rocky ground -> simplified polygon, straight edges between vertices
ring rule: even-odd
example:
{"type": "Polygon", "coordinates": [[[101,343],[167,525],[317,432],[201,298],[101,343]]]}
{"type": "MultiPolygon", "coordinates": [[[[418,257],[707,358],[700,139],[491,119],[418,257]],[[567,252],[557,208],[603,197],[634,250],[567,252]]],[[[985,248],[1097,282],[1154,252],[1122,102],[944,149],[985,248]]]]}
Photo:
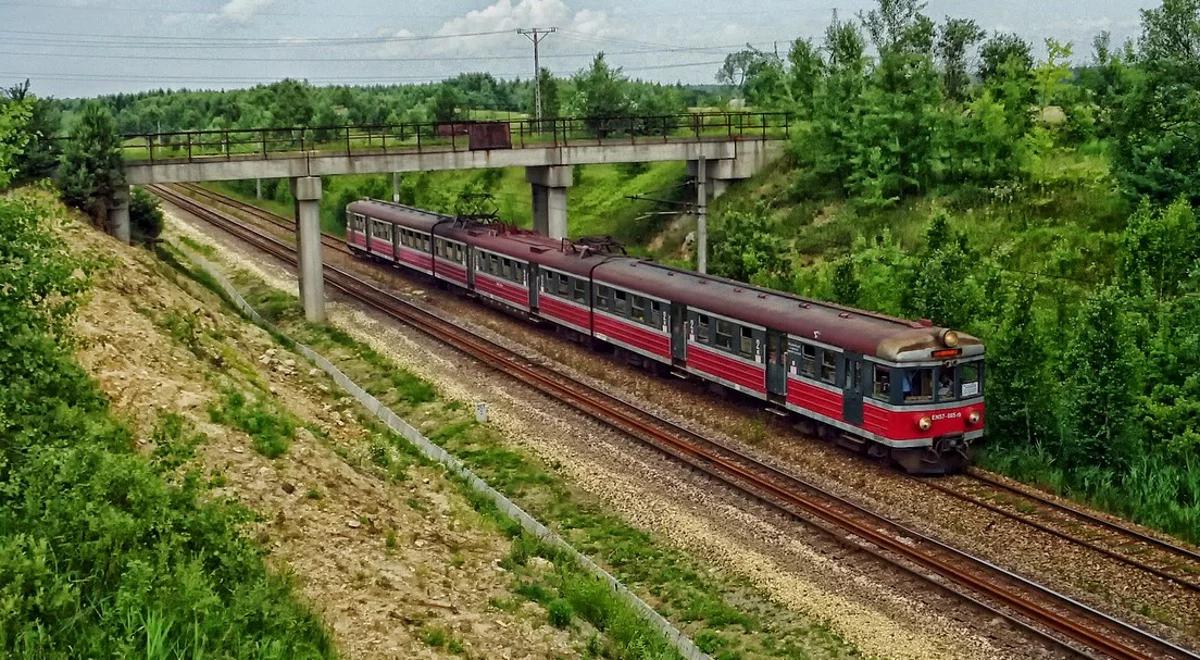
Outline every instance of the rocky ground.
{"type": "MultiPolygon", "coordinates": [[[[355,307],[335,302],[330,307],[331,322],[432,382],[454,399],[488,402],[492,420],[515,445],[552,466],[584,492],[606,503],[630,522],[711,563],[714,569],[745,577],[776,604],[824,623],[867,655],[882,657],[1045,657],[1051,654],[1001,622],[988,618],[834,542],[822,534],[752,503],[603,427],[513,383],[421,335],[355,307]]],[[[598,356],[543,331],[430,289],[430,284],[382,274],[377,277],[410,296],[522,350],[569,366],[579,375],[610,386],[704,430],[736,438],[765,452],[797,452],[796,466],[868,491],[874,468],[844,454],[805,440],[738,402],[722,401],[706,395],[694,385],[657,379],[598,356]]],[[[172,213],[176,228],[200,240],[220,243],[225,264],[250,271],[280,289],[295,293],[296,283],[292,273],[178,213],[172,213]]]]}
{"type": "Polygon", "coordinates": [[[77,318],[78,358],[111,398],[115,412],[131,421],[141,450],[154,452],[153,430],[169,415],[177,415],[202,438],[190,465],[212,486],[212,497],[230,498],[254,512],[248,531],[267,551],[270,565],[294,578],[302,595],[324,619],[347,657],[439,657],[449,655],[512,658],[572,657],[587,644],[581,632],[550,627],[544,610],[533,602],[501,609],[494,604],[513,599],[511,576],[499,565],[510,549],[508,538],[473,510],[460,491],[436,470],[411,460],[400,475],[383,472],[366,456],[374,431],[351,402],[336,395],[331,382],[301,359],[278,346],[268,334],[224,311],[220,300],[141,250],[124,247],[87,229],[72,238],[85,247],[113,255],[115,265],[104,272],[77,318]],[[262,399],[273,415],[293,420],[295,429],[283,454],[272,459],[256,450],[254,439],[235,424],[214,422],[213,409],[221,409],[230,391],[262,399]]]}

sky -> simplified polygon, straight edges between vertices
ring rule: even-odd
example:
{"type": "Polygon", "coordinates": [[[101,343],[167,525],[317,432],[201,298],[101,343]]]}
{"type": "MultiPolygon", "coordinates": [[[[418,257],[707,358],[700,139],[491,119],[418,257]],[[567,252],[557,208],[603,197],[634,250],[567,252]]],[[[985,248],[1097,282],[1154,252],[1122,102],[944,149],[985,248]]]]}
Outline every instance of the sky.
{"type": "MultiPolygon", "coordinates": [[[[834,11],[844,20],[873,7],[875,0],[609,0],[339,0],[0,0],[0,86],[31,78],[33,92],[42,96],[73,97],[161,88],[234,88],[291,77],[310,80],[313,84],[427,82],[477,70],[505,78],[532,77],[532,45],[516,28],[558,27],[541,42],[541,65],[562,76],[579,71],[598,50],[632,77],[663,82],[711,83],[724,55],[747,45],[782,54],[797,36],[819,40],[834,11]]],[[[1157,0],[928,0],[925,13],[939,22],[946,15],[971,18],[989,32],[1014,32],[1040,47],[1046,37],[1074,43],[1075,61],[1087,61],[1093,36],[1104,29],[1112,32],[1114,45],[1139,34],[1139,10],[1159,4],[1157,0]]]]}

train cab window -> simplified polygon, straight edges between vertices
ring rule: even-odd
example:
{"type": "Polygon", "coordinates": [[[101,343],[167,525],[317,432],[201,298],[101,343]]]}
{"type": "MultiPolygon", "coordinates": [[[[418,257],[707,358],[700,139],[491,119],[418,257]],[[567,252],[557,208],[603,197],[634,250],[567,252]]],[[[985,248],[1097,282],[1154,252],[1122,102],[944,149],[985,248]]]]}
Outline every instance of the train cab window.
{"type": "Polygon", "coordinates": [[[572,285],[573,285],[571,298],[576,302],[583,304],[587,304],[587,288],[585,282],[581,279],[576,278],[572,280],[572,285]]]}
{"type": "Polygon", "coordinates": [[[801,344],[800,374],[803,376],[814,379],[817,377],[817,353],[818,349],[814,346],[807,344],[801,344]]]}
{"type": "Polygon", "coordinates": [[[959,365],[959,380],[960,396],[963,398],[973,397],[982,394],[981,379],[981,362],[969,362],[959,365]]]}
{"type": "Polygon", "coordinates": [[[937,369],[936,376],[937,385],[936,392],[937,400],[942,401],[953,400],[957,398],[956,391],[956,381],[957,369],[953,366],[944,366],[937,369]]]}
{"type": "Polygon", "coordinates": [[[704,314],[698,314],[696,326],[695,341],[702,344],[708,344],[710,341],[710,318],[704,314]]]}
{"type": "Polygon", "coordinates": [[[738,348],[738,353],[747,358],[754,358],[754,341],[753,330],[748,327],[742,327],[740,335],[740,344],[738,348]]]}
{"type": "Polygon", "coordinates": [[[892,370],[887,367],[876,365],[874,367],[874,374],[873,385],[871,394],[873,398],[883,401],[891,401],[891,378],[892,370]]]}
{"type": "Polygon", "coordinates": [[[921,368],[908,370],[904,372],[902,387],[903,401],[909,403],[933,401],[933,370],[929,368],[921,368]]]}
{"type": "Polygon", "coordinates": [[[733,341],[734,324],[720,319],[715,319],[715,345],[728,351],[734,351],[733,341]]]}
{"type": "Polygon", "coordinates": [[[820,381],[830,384],[836,384],[837,360],[837,352],[826,349],[821,352],[820,377],[820,381]]]}

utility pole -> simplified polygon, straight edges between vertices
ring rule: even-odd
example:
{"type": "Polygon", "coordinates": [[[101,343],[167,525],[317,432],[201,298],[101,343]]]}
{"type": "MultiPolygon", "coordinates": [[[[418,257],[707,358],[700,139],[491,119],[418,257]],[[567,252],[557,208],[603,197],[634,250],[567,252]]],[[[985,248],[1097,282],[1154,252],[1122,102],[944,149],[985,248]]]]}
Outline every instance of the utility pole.
{"type": "Polygon", "coordinates": [[[517,29],[516,32],[527,37],[533,43],[534,72],[535,118],[539,131],[541,126],[542,112],[540,78],[539,42],[549,34],[557,31],[557,27],[542,28],[534,27],[525,29],[517,29]]]}

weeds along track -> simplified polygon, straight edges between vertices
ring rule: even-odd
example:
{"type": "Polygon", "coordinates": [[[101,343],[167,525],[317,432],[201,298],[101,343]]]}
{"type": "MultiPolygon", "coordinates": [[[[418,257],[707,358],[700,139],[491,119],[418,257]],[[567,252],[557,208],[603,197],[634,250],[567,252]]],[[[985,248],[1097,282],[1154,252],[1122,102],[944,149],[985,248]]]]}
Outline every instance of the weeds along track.
{"type": "Polygon", "coordinates": [[[928,482],[929,486],[963,501],[1089,549],[1154,576],[1171,582],[1191,592],[1200,594],[1200,553],[1172,542],[1145,533],[1132,527],[1102,517],[1027,489],[1015,487],[983,471],[972,468],[967,473],[942,480],[928,482]]]}
{"type": "MultiPolygon", "coordinates": [[[[324,266],[326,283],[350,298],[374,308],[599,421],[629,435],[746,494],[827,533],[845,545],[865,553],[1006,620],[1014,626],[1072,652],[1118,658],[1200,657],[1192,652],[1016,574],[939,541],[715,439],[708,438],[662,418],[631,403],[531,361],[502,346],[378,288],[336,267],[324,266]]],[[[184,210],[292,266],[296,263],[294,246],[164,187],[150,186],[154,192],[184,210]]]]}

